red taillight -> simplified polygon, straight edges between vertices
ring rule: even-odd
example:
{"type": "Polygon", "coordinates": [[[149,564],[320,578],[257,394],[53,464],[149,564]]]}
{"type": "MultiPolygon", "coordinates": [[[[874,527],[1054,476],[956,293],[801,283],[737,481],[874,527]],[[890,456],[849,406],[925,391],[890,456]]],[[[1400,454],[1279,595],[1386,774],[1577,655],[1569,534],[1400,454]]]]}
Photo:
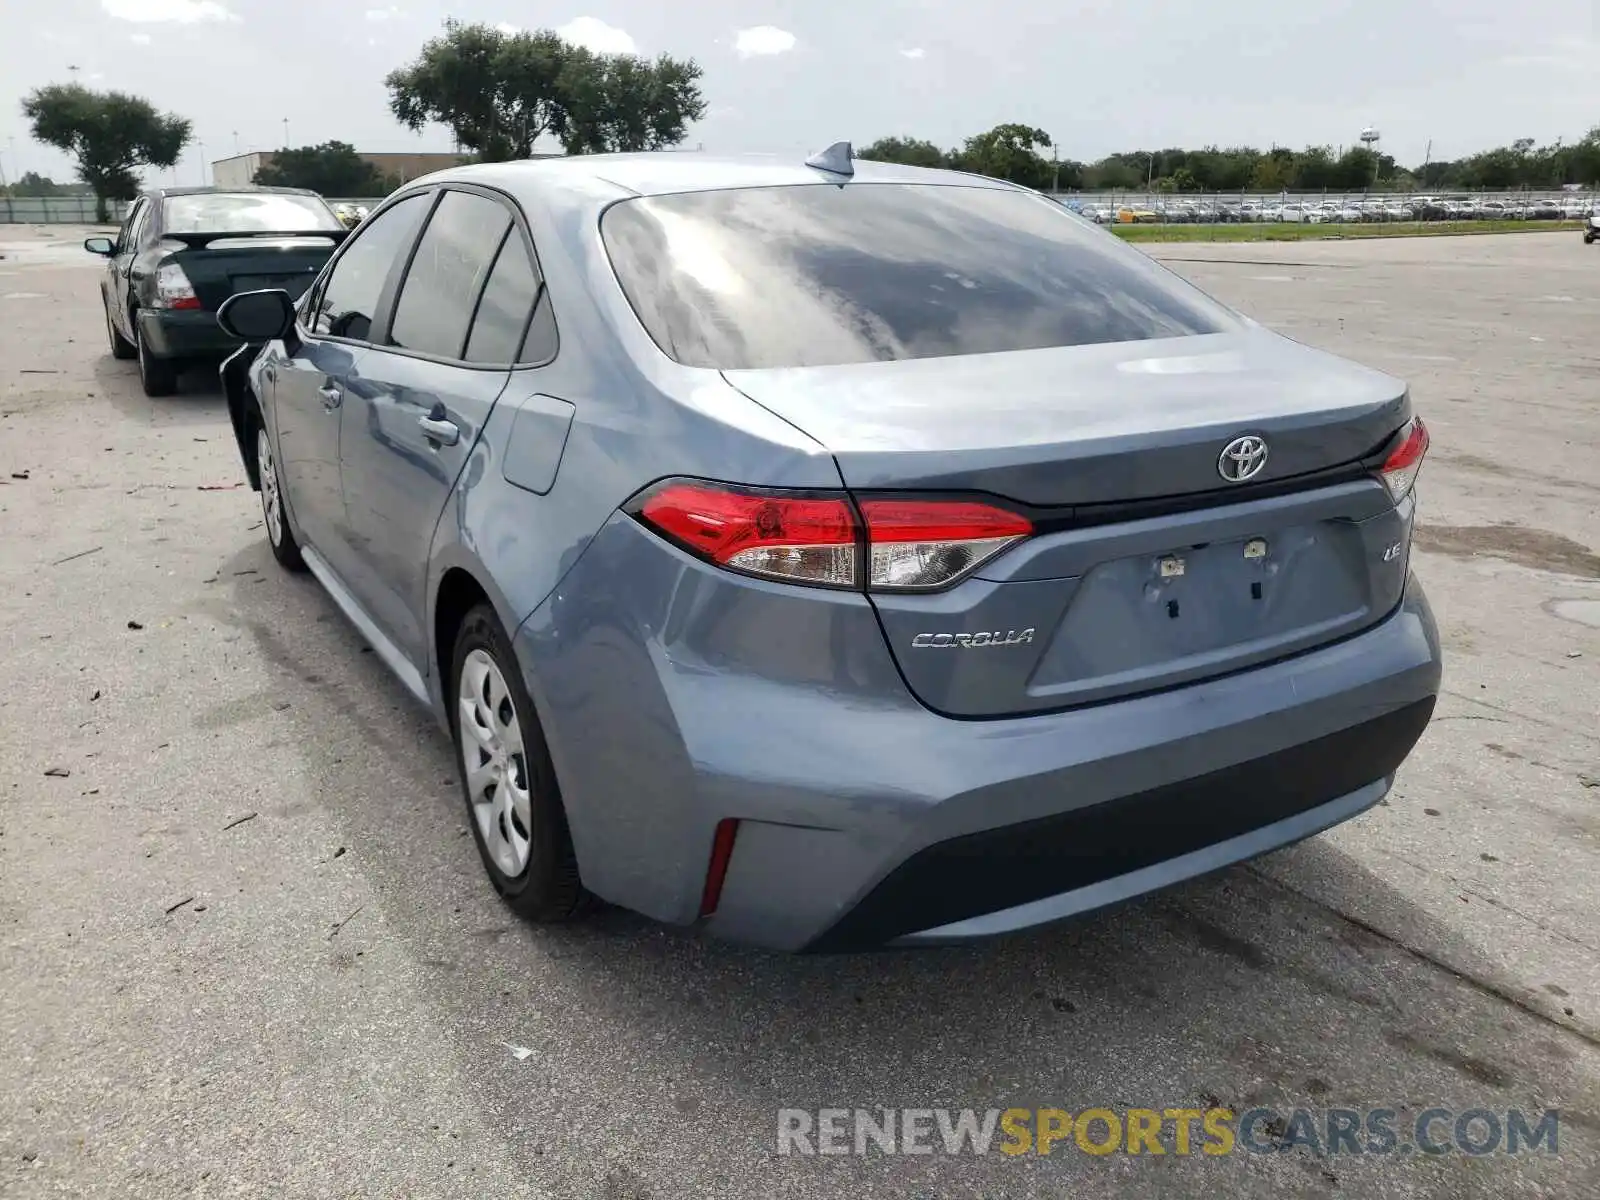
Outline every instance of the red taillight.
{"type": "Polygon", "coordinates": [[[709,916],[716,911],[733,849],[738,827],[738,820],[728,818],[720,821],[716,827],[702,897],[700,916],[709,916]]]}
{"type": "Polygon", "coordinates": [[[860,501],[870,546],[869,586],[878,590],[922,590],[945,586],[967,574],[1016,541],[1033,533],[1032,523],[1016,513],[981,502],[875,498],[860,501]]]}
{"type": "Polygon", "coordinates": [[[852,511],[846,499],[727,489],[698,483],[674,482],[646,498],[638,513],[645,521],[688,548],[722,566],[762,576],[822,585],[851,587],[856,585],[857,531],[852,511]]]}
{"type": "Polygon", "coordinates": [[[1399,446],[1388,456],[1380,470],[1380,475],[1395,502],[1400,501],[1410,491],[1414,484],[1430,442],[1429,434],[1421,418],[1417,417],[1411,421],[1399,446]]]}
{"type": "Polygon", "coordinates": [[[721,566],[768,578],[816,585],[883,590],[930,590],[949,586],[1033,531],[1031,522],[1014,512],[982,501],[877,497],[861,499],[859,523],[855,509],[843,494],[787,493],[680,480],[663,484],[630,509],[645,523],[682,546],[721,566]],[[867,576],[861,579],[860,564],[865,559],[867,576]]]}
{"type": "Polygon", "coordinates": [[[202,306],[181,264],[168,261],[158,266],[155,275],[156,294],[152,302],[152,307],[177,310],[199,310],[202,306]]]}

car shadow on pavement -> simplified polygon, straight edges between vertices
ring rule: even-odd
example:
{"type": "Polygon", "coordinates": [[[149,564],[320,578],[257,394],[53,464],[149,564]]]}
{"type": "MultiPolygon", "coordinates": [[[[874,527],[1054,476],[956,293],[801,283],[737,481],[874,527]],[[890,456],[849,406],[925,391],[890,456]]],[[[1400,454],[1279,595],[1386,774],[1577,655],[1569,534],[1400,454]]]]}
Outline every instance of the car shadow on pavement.
{"type": "Polygon", "coordinates": [[[202,363],[189,367],[179,374],[177,393],[166,397],[148,397],[143,394],[136,363],[117,360],[103,352],[93,363],[93,377],[100,390],[121,413],[143,422],[148,421],[153,411],[164,409],[186,410],[202,404],[207,410],[216,407],[225,400],[219,376],[220,364],[202,363]]]}
{"type": "MultiPolygon", "coordinates": [[[[825,1172],[855,1192],[920,1184],[1004,1187],[1065,1175],[1062,1159],[943,1158],[779,1159],[773,1156],[778,1109],[832,1106],[1149,1108],[1395,1108],[1401,1129],[1427,1107],[1562,1110],[1561,1156],[1539,1165],[1543,1185],[1560,1193],[1600,1165],[1600,1039],[1536,1009],[1487,952],[1326,841],[1304,843],[1280,883],[1275,857],[1048,928],[974,946],[830,957],[783,956],[724,944],[611,909],[575,925],[534,927],[516,920],[492,893],[467,830],[449,744],[312,580],[283,576],[260,544],[240,552],[219,574],[250,570],[217,611],[250,634],[274,671],[305,686],[293,710],[296,753],[382,910],[383,938],[397,938],[443,1028],[453,1031],[459,1069],[488,1124],[550,1166],[584,1161],[588,1130],[626,1118],[640,1129],[634,1177],[670,1172],[674,1145],[714,1143],[769,1157],[774,1171],[825,1172]],[[1392,917],[1404,940],[1348,916],[1355,899],[1392,917]],[[1314,876],[1331,905],[1295,885],[1314,876]]],[[[1403,1168],[1397,1158],[1322,1158],[1298,1148],[1293,1153],[1165,1162],[1163,1170],[1267,1172],[1280,1190],[1323,1195],[1343,1181],[1360,1190],[1403,1168]]],[[[1428,1194],[1487,1195],[1527,1181],[1514,1157],[1410,1159],[1428,1194]]]]}

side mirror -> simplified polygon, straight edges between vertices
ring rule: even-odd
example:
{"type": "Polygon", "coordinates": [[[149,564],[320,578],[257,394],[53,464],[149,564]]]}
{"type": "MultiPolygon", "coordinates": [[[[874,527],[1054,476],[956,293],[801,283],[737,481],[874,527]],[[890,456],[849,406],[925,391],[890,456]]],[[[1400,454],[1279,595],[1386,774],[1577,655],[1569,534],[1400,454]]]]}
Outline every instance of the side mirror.
{"type": "Polygon", "coordinates": [[[240,293],[229,297],[220,307],[217,314],[218,325],[230,336],[252,343],[265,342],[284,337],[294,326],[294,304],[288,293],[281,289],[273,289],[240,293]]]}
{"type": "Polygon", "coordinates": [[[91,253],[102,256],[109,257],[115,253],[115,246],[112,239],[104,237],[91,237],[86,239],[83,244],[85,249],[91,253]]]}

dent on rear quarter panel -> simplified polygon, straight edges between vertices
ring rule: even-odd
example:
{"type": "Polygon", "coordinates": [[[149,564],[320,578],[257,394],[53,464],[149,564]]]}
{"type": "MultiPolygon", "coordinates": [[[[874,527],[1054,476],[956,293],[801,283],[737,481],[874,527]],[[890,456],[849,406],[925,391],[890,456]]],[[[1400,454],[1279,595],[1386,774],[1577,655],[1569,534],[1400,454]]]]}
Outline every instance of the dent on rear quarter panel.
{"type": "Polygon", "coordinates": [[[724,817],[812,827],[849,822],[853,839],[881,854],[903,834],[903,804],[939,794],[943,781],[930,766],[925,779],[883,745],[912,745],[928,717],[902,683],[863,593],[794,587],[726,573],[664,543],[632,518],[618,513],[605,524],[576,567],[517,633],[515,647],[551,746],[583,882],[598,895],[661,920],[684,923],[696,917],[715,825],[724,817]]]}

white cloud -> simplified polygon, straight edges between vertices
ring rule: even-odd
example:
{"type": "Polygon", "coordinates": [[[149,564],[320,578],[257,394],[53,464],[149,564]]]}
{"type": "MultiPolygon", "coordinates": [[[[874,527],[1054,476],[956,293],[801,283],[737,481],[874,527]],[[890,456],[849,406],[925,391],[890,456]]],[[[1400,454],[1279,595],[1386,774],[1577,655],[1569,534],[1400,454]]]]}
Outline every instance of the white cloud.
{"type": "Polygon", "coordinates": [[[630,54],[636,53],[637,47],[633,38],[624,30],[609,25],[600,19],[588,16],[580,16],[557,28],[556,32],[564,39],[569,42],[601,54],[621,53],[630,54]]]}
{"type": "Polygon", "coordinates": [[[207,21],[238,21],[237,16],[215,0],[101,0],[101,7],[113,18],[136,23],[158,23],[171,22],[185,24],[207,21]]]}
{"type": "Polygon", "coordinates": [[[773,26],[757,26],[738,31],[735,41],[735,50],[742,57],[778,55],[795,49],[796,39],[792,33],[773,26]]]}
{"type": "Polygon", "coordinates": [[[137,45],[143,46],[147,46],[151,44],[153,39],[149,34],[131,34],[130,41],[137,45]]]}
{"type": "Polygon", "coordinates": [[[925,58],[925,50],[919,47],[900,49],[899,53],[905,58],[915,60],[925,58]]]}
{"type": "Polygon", "coordinates": [[[507,36],[514,36],[522,32],[521,28],[506,22],[500,22],[495,27],[498,32],[507,36]]]}
{"type": "Polygon", "coordinates": [[[403,17],[403,13],[399,8],[391,7],[369,9],[365,10],[365,17],[370,22],[379,23],[403,17]]]}

